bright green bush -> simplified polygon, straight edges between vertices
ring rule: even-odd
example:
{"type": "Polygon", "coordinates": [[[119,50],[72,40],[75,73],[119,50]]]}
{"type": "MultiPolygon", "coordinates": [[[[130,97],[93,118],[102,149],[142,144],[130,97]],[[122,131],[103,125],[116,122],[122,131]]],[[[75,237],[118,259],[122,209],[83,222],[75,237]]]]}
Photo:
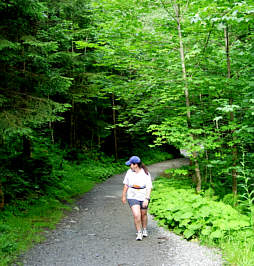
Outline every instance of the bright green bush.
{"type": "Polygon", "coordinates": [[[231,193],[230,193],[228,194],[227,194],[223,197],[222,202],[229,205],[234,206],[236,202],[235,196],[231,193]]]}
{"type": "MultiPolygon", "coordinates": [[[[227,237],[240,230],[249,231],[250,225],[248,217],[240,214],[234,209],[232,207],[221,202],[215,202],[194,193],[194,190],[190,188],[186,188],[186,185],[180,188],[183,181],[181,182],[169,179],[161,178],[154,181],[154,189],[152,193],[150,209],[151,214],[155,215],[160,224],[166,225],[177,233],[182,234],[188,239],[195,237],[205,240],[209,239],[212,242],[218,242],[219,239],[227,237]]],[[[250,236],[254,236],[254,234],[250,234],[250,236]]]]}
{"type": "Polygon", "coordinates": [[[207,198],[207,195],[196,195],[194,189],[190,187],[191,181],[186,179],[179,180],[177,179],[159,178],[154,183],[154,188],[151,195],[150,209],[150,213],[154,215],[160,225],[168,228],[179,234],[183,235],[187,239],[197,238],[204,243],[219,246],[223,251],[228,261],[236,265],[253,265],[254,257],[254,232],[251,226],[249,217],[240,213],[231,206],[221,202],[217,202],[207,198]]]}

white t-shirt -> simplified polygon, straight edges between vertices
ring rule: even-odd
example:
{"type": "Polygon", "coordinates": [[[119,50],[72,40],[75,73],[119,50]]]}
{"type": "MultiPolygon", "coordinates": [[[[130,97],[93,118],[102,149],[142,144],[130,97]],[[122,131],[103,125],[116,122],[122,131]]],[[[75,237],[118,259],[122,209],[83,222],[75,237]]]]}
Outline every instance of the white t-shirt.
{"type": "Polygon", "coordinates": [[[127,172],[124,179],[123,184],[127,185],[129,187],[127,191],[127,199],[135,199],[140,201],[144,201],[146,197],[146,195],[147,189],[151,189],[152,187],[151,175],[148,172],[148,175],[144,172],[143,167],[138,173],[134,172],[130,169],[127,172]],[[144,189],[140,189],[132,188],[133,187],[145,187],[144,189]]]}

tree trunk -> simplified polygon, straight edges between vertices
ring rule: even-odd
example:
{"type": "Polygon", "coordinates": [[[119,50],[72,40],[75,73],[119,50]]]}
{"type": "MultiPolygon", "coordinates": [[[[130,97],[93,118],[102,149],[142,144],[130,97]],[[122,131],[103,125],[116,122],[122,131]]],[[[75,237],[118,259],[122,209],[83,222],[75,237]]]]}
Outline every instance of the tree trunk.
{"type": "MultiPolygon", "coordinates": [[[[187,78],[185,62],[184,48],[183,45],[181,27],[181,22],[180,5],[175,2],[177,1],[173,0],[173,5],[176,17],[177,26],[179,41],[180,49],[179,47],[181,60],[182,70],[182,76],[184,81],[185,91],[184,89],[185,95],[185,99],[187,111],[186,116],[187,114],[187,124],[189,129],[191,129],[191,117],[190,106],[189,91],[187,82],[187,78]]],[[[201,177],[199,165],[197,158],[197,154],[196,152],[192,152],[195,167],[196,183],[196,192],[199,193],[201,189],[201,177]]],[[[191,136],[194,143],[194,137],[191,133],[191,136]]]]}
{"type": "MultiPolygon", "coordinates": [[[[52,122],[50,120],[49,125],[49,129],[52,143],[54,144],[54,131],[52,122]]],[[[48,102],[50,99],[50,97],[48,93],[48,102]]]]}
{"type": "Polygon", "coordinates": [[[115,98],[113,93],[112,96],[112,108],[113,114],[112,112],[113,117],[114,133],[114,143],[115,157],[116,161],[118,158],[118,153],[117,138],[116,122],[116,117],[115,102],[115,98]]]}
{"type": "Polygon", "coordinates": [[[29,138],[25,136],[23,136],[23,152],[22,150],[23,159],[26,160],[31,158],[31,143],[29,138]]]}
{"type": "Polygon", "coordinates": [[[73,97],[72,100],[72,107],[71,111],[70,124],[70,147],[73,148],[75,147],[75,102],[73,97]]]}
{"type": "Polygon", "coordinates": [[[54,131],[52,122],[49,122],[49,127],[50,133],[52,144],[54,144],[54,131]]]}
{"type": "Polygon", "coordinates": [[[4,205],[4,194],[2,189],[2,185],[0,182],[0,210],[3,209],[4,205]]]}
{"type": "MultiPolygon", "coordinates": [[[[227,62],[227,78],[230,79],[231,79],[231,68],[230,59],[229,40],[228,27],[225,27],[224,30],[225,47],[227,62]]],[[[236,169],[233,169],[232,172],[232,192],[235,197],[237,194],[237,173],[236,169]]],[[[233,167],[235,168],[237,164],[237,157],[238,157],[237,153],[237,149],[236,145],[233,145],[232,150],[233,163],[233,167]]],[[[230,121],[233,122],[234,120],[234,114],[232,110],[230,113],[230,121]]],[[[229,104],[232,105],[233,103],[233,98],[234,97],[230,96],[229,104]]],[[[233,136],[234,132],[234,130],[232,130],[231,133],[233,137],[233,141],[235,141],[235,137],[233,136]]]]}

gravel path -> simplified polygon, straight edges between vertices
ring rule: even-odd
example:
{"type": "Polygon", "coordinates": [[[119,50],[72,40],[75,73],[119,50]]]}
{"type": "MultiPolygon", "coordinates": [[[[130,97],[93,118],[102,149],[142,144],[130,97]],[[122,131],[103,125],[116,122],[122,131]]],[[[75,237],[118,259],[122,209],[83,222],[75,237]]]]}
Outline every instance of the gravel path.
{"type": "MultiPolygon", "coordinates": [[[[148,227],[149,236],[141,241],[135,241],[136,237],[132,215],[128,205],[122,205],[121,200],[122,182],[124,174],[114,176],[102,184],[97,185],[94,189],[87,193],[79,200],[71,213],[60,222],[55,230],[47,233],[45,242],[36,246],[23,256],[22,261],[24,265],[49,266],[57,265],[60,266],[77,266],[81,265],[94,266],[128,266],[132,265],[145,266],[166,266],[171,265],[178,266],[199,266],[222,265],[222,259],[220,254],[216,250],[201,246],[196,243],[186,241],[180,237],[159,227],[150,215],[148,227]]],[[[172,167],[178,167],[188,163],[188,159],[176,159],[152,165],[148,168],[154,178],[165,169],[172,167]]]]}

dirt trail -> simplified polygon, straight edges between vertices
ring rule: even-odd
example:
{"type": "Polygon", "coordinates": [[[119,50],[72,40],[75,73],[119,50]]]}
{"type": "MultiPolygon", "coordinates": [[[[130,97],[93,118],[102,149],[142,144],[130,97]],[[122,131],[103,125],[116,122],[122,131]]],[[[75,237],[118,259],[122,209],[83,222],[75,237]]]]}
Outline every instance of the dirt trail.
{"type": "MultiPolygon", "coordinates": [[[[156,222],[149,215],[149,223],[148,225],[149,237],[139,241],[135,240],[135,231],[132,217],[128,205],[121,204],[121,198],[122,184],[124,173],[123,174],[114,176],[102,184],[97,185],[94,189],[84,195],[77,203],[70,215],[62,220],[54,231],[48,232],[46,241],[32,248],[22,259],[23,265],[50,266],[56,265],[67,266],[79,266],[83,265],[90,266],[122,266],[137,265],[149,266],[188,265],[193,266],[200,265],[204,266],[215,265],[222,265],[221,255],[212,250],[187,241],[157,226],[156,222]]],[[[165,169],[173,167],[173,168],[188,164],[188,160],[183,158],[159,163],[149,166],[149,169],[153,177],[157,176],[165,169]]]]}

